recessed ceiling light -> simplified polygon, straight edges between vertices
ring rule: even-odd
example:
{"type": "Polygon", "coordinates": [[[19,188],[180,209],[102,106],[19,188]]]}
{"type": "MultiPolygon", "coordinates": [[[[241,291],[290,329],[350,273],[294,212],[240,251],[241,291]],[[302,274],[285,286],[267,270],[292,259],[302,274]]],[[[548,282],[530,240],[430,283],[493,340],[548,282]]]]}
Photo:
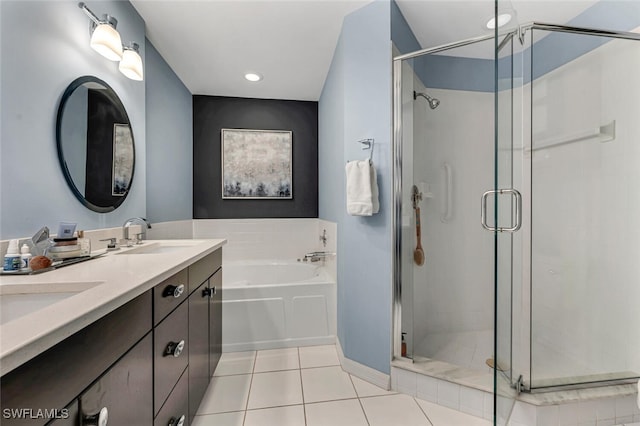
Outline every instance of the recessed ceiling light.
{"type": "MultiPolygon", "coordinates": [[[[512,19],[512,15],[509,13],[502,13],[497,16],[497,23],[498,28],[502,27],[509,23],[512,19]]],[[[496,18],[492,17],[486,24],[487,29],[495,29],[496,25],[496,18]]]]}
{"type": "Polygon", "coordinates": [[[257,82],[261,80],[262,80],[263,76],[257,73],[248,73],[244,76],[246,80],[253,82],[257,82]]]}

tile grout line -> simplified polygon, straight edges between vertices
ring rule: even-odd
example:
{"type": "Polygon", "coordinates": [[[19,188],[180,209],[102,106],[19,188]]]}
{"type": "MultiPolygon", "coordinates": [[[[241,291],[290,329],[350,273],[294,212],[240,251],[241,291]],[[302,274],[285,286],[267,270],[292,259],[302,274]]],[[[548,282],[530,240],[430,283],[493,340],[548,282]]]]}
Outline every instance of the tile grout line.
{"type": "Polygon", "coordinates": [[[354,382],[353,383],[353,378],[351,374],[349,373],[345,373],[347,374],[356,394],[357,399],[365,418],[365,420],[368,426],[370,426],[370,422],[361,400],[354,382]]]}
{"type": "Polygon", "coordinates": [[[433,426],[435,426],[425,411],[419,403],[417,402],[416,397],[411,397],[412,399],[416,404],[420,410],[424,415],[428,422],[433,426]]]}
{"type": "Polygon", "coordinates": [[[300,347],[297,348],[298,357],[299,375],[301,388],[303,413],[305,424],[305,426],[307,425],[306,406],[304,395],[304,387],[302,377],[302,367],[300,351],[300,347]]]}
{"type": "Polygon", "coordinates": [[[248,408],[249,400],[251,394],[251,390],[253,381],[254,373],[257,360],[258,351],[256,350],[255,352],[253,365],[252,367],[249,391],[247,395],[247,401],[245,405],[245,407],[242,424],[244,425],[246,421],[246,417],[248,408]]]}

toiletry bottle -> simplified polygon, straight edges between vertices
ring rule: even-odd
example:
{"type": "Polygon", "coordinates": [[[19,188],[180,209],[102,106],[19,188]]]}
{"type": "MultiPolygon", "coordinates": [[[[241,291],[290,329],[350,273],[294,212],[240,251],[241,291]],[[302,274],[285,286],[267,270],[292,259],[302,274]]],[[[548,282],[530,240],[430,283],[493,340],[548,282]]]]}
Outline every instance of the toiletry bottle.
{"type": "Polygon", "coordinates": [[[406,332],[402,332],[401,335],[401,355],[402,357],[406,357],[407,355],[407,346],[405,340],[405,335],[407,334],[406,332]]]}
{"type": "Polygon", "coordinates": [[[7,272],[14,272],[19,270],[21,265],[21,260],[20,255],[18,251],[18,240],[14,240],[16,239],[10,241],[7,251],[4,258],[3,270],[7,272]]]}
{"type": "Polygon", "coordinates": [[[21,248],[21,266],[20,270],[26,272],[32,271],[29,265],[29,263],[32,257],[29,246],[27,244],[23,244],[21,248]]]}
{"type": "Polygon", "coordinates": [[[80,247],[81,252],[81,256],[90,256],[91,252],[91,241],[89,238],[85,238],[84,235],[84,231],[82,230],[78,230],[80,231],[77,231],[78,240],[78,244],[80,247]]]}

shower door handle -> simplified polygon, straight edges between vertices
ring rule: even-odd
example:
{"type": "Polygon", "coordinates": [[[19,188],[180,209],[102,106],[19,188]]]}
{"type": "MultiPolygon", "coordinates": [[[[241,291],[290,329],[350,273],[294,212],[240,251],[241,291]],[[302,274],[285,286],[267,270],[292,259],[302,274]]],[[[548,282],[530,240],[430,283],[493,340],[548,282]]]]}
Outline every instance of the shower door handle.
{"type": "Polygon", "coordinates": [[[493,232],[507,232],[512,233],[517,231],[521,228],[522,222],[522,197],[520,192],[514,189],[500,189],[496,190],[490,190],[485,192],[482,196],[481,202],[482,206],[481,211],[481,223],[484,229],[493,232]],[[507,228],[503,227],[493,227],[488,225],[487,220],[487,198],[493,194],[498,195],[509,194],[515,198],[515,224],[511,227],[507,228]]]}

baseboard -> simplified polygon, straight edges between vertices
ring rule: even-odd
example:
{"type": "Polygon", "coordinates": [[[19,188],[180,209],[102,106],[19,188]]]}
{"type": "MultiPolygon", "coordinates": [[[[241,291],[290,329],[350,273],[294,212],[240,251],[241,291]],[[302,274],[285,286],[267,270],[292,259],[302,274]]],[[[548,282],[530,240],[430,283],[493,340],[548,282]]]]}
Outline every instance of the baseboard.
{"type": "Polygon", "coordinates": [[[237,343],[223,343],[222,348],[222,353],[274,349],[298,347],[308,346],[327,345],[333,344],[336,340],[335,336],[321,336],[319,337],[293,338],[289,339],[251,342],[237,343]]]}
{"type": "Polygon", "coordinates": [[[336,348],[341,366],[344,371],[370,383],[386,390],[390,390],[390,376],[370,367],[364,365],[345,357],[338,337],[336,337],[336,348]]]}

